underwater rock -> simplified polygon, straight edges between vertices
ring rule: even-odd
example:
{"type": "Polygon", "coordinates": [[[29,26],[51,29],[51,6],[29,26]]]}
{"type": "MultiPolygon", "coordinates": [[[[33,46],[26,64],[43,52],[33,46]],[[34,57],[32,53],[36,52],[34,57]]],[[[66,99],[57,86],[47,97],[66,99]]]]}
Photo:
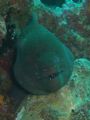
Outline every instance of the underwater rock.
{"type": "Polygon", "coordinates": [[[15,120],[15,115],[13,107],[13,103],[11,99],[12,98],[10,98],[7,96],[1,96],[0,94],[0,120],[15,120]]]}
{"type": "Polygon", "coordinates": [[[62,7],[62,9],[58,9],[55,11],[54,9],[43,7],[39,5],[37,5],[37,9],[40,21],[40,23],[41,23],[52,32],[66,44],[73,52],[76,58],[79,58],[84,57],[90,59],[90,33],[90,26],[89,28],[90,22],[90,1],[88,0],[82,1],[78,3],[70,2],[67,0],[65,6],[62,7]]]}
{"type": "Polygon", "coordinates": [[[72,111],[71,115],[70,120],[90,120],[90,114],[89,110],[90,108],[90,101],[87,102],[79,107],[75,110],[72,110],[72,111]]]}
{"type": "Polygon", "coordinates": [[[5,15],[5,14],[9,7],[9,3],[8,5],[9,0],[2,0],[4,1],[0,0],[0,15],[5,15]]]}
{"type": "Polygon", "coordinates": [[[0,94],[7,94],[10,89],[11,89],[12,83],[12,82],[9,75],[8,75],[7,71],[6,71],[2,68],[0,66],[0,94]]]}
{"type": "Polygon", "coordinates": [[[17,112],[17,115],[16,120],[43,120],[41,119],[48,120],[89,120],[90,118],[90,100],[89,102],[90,96],[90,61],[86,59],[76,59],[74,63],[74,67],[69,83],[61,89],[54,93],[47,95],[41,95],[39,96],[35,95],[31,96],[30,95],[25,99],[24,100],[19,108],[17,112]],[[80,119],[83,118],[85,119],[80,119]]]}
{"type": "Polygon", "coordinates": [[[74,58],[70,50],[62,43],[58,39],[54,34],[50,32],[43,26],[38,23],[36,19],[36,18],[35,14],[31,21],[24,30],[21,35],[22,36],[20,40],[18,41],[17,46],[17,54],[14,70],[15,77],[18,83],[25,89],[29,92],[35,94],[46,94],[57,90],[65,85],[68,81],[72,71],[74,58]]]}
{"type": "Polygon", "coordinates": [[[65,3],[65,0],[41,0],[41,2],[48,6],[63,6],[61,5],[65,3]]]}
{"type": "Polygon", "coordinates": [[[0,16],[0,42],[1,40],[1,39],[5,38],[6,32],[7,32],[6,27],[5,21],[4,20],[2,16],[0,16]]]}

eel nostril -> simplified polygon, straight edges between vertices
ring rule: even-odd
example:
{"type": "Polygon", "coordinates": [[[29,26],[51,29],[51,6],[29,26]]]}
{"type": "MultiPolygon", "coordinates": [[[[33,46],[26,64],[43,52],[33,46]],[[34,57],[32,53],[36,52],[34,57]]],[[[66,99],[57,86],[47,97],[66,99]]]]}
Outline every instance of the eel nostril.
{"type": "Polygon", "coordinates": [[[53,73],[48,76],[50,80],[51,80],[58,76],[59,74],[59,72],[54,72],[56,73],[53,73]]]}

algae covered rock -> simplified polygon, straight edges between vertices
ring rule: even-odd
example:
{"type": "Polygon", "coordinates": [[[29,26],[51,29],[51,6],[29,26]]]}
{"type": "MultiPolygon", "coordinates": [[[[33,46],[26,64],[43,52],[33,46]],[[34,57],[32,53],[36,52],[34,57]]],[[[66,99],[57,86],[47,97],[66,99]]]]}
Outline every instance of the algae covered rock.
{"type": "Polygon", "coordinates": [[[3,17],[1,15],[0,17],[0,40],[4,38],[5,38],[6,32],[7,32],[6,27],[6,25],[3,17]]]}
{"type": "Polygon", "coordinates": [[[9,89],[10,90],[12,83],[12,82],[9,75],[8,75],[7,71],[5,71],[1,66],[0,69],[0,94],[4,94],[8,93],[9,89]]]}
{"type": "Polygon", "coordinates": [[[18,83],[25,89],[29,92],[35,94],[47,94],[51,92],[55,91],[64,86],[68,81],[72,71],[74,58],[73,55],[69,49],[62,43],[58,39],[54,34],[50,32],[43,26],[38,23],[36,19],[36,15],[34,13],[31,21],[30,21],[24,30],[21,35],[21,39],[18,41],[17,46],[17,54],[14,70],[15,77],[18,83]]]}

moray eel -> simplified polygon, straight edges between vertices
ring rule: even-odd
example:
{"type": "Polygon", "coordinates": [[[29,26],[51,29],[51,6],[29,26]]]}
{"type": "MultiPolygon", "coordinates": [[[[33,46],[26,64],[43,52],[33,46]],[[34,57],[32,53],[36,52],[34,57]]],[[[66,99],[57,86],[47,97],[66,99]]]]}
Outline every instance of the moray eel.
{"type": "Polygon", "coordinates": [[[32,20],[28,23],[26,28],[22,31],[21,38],[18,42],[17,45],[17,54],[15,63],[14,68],[14,75],[16,80],[24,89],[30,93],[35,94],[47,94],[56,91],[66,85],[68,81],[72,71],[73,67],[73,63],[74,59],[73,55],[69,49],[52,33],[46,29],[43,25],[39,24],[35,14],[33,14],[32,20]]]}

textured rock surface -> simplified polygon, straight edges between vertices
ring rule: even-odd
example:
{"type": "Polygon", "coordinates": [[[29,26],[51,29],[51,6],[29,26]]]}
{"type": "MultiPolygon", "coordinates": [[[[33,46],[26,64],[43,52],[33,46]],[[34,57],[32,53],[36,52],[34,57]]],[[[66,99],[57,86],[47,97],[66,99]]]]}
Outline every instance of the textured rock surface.
{"type": "Polygon", "coordinates": [[[5,94],[10,90],[12,83],[10,77],[6,71],[1,67],[0,68],[0,94],[3,94],[1,93],[5,94]]]}
{"type": "Polygon", "coordinates": [[[61,8],[59,7],[53,8],[49,8],[45,6],[42,6],[39,2],[37,5],[37,10],[40,19],[40,23],[41,23],[45,26],[52,32],[56,34],[56,36],[60,38],[72,51],[77,58],[85,57],[90,58],[90,38],[89,40],[90,36],[90,0],[81,0],[81,2],[79,3],[74,3],[73,0],[70,2],[72,0],[66,0],[66,2],[61,8]]]}
{"type": "Polygon", "coordinates": [[[5,22],[3,18],[2,17],[1,15],[0,18],[0,41],[1,43],[1,39],[5,38],[6,32],[7,32],[5,22]]]}
{"type": "Polygon", "coordinates": [[[67,85],[58,91],[54,93],[47,96],[28,96],[28,98],[24,100],[19,109],[17,113],[17,117],[16,120],[89,120],[90,118],[89,112],[90,106],[90,70],[90,61],[89,61],[86,59],[79,59],[75,61],[74,66],[73,72],[70,80],[68,84],[69,85],[67,85]]]}
{"type": "Polygon", "coordinates": [[[8,120],[6,119],[10,120],[14,120],[15,116],[14,115],[14,106],[13,108],[14,104],[13,106],[13,100],[6,94],[10,91],[12,84],[12,82],[9,75],[8,74],[4,69],[0,67],[0,120],[8,120]]]}

